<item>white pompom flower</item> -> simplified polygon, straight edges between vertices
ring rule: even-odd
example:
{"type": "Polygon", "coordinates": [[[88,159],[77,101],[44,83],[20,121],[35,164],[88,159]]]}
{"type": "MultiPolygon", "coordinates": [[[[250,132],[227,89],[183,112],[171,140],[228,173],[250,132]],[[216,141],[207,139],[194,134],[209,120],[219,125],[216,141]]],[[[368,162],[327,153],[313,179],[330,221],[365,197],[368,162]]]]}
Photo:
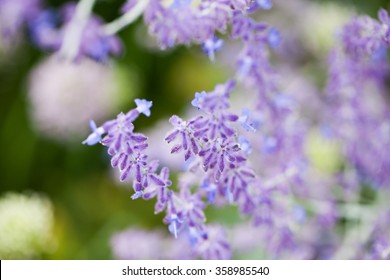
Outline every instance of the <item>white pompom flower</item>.
{"type": "Polygon", "coordinates": [[[45,197],[36,194],[28,195],[13,193],[7,193],[0,198],[0,259],[29,259],[40,258],[42,254],[49,253],[55,248],[55,240],[53,231],[54,225],[54,218],[53,207],[50,201],[45,197]]]}

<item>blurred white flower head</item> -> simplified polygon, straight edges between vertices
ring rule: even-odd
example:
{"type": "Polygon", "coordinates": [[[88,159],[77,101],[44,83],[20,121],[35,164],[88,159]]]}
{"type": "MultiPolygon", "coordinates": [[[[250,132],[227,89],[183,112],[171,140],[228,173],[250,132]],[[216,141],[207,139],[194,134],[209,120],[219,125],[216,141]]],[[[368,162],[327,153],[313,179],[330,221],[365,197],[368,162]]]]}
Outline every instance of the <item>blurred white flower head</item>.
{"type": "Polygon", "coordinates": [[[34,126],[39,132],[48,137],[63,141],[67,141],[74,139],[79,140],[90,130],[86,124],[91,120],[101,121],[107,118],[113,114],[118,110],[118,106],[129,99],[134,93],[131,88],[127,85],[133,77],[130,72],[126,73],[119,67],[115,65],[106,65],[100,64],[91,60],[85,59],[77,63],[63,61],[53,55],[45,60],[35,67],[30,75],[29,86],[29,97],[31,118],[34,126]],[[122,82],[127,83],[125,87],[122,82]]]}
{"type": "Polygon", "coordinates": [[[28,259],[37,258],[44,253],[49,253],[54,249],[55,241],[53,233],[54,221],[53,207],[50,201],[46,198],[36,194],[32,195],[28,195],[13,193],[7,193],[0,198],[0,259],[28,259]]]}

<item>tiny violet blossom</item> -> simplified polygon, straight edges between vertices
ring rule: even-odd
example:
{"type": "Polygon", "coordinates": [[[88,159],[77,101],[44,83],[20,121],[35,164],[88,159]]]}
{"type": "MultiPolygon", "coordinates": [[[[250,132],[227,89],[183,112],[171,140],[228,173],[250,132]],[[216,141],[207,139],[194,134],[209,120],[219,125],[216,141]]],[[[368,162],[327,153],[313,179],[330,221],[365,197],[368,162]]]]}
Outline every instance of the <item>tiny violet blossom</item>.
{"type": "Polygon", "coordinates": [[[171,234],[176,238],[178,237],[179,224],[181,224],[184,222],[175,214],[173,214],[168,218],[166,220],[169,225],[168,228],[171,234]]]}
{"type": "Polygon", "coordinates": [[[197,93],[199,92],[195,93],[195,97],[192,101],[191,104],[199,110],[200,110],[200,109],[199,105],[201,104],[201,100],[205,97],[207,93],[205,91],[201,91],[203,92],[197,93]]]}
{"type": "Polygon", "coordinates": [[[247,155],[248,155],[252,152],[253,148],[249,141],[243,136],[239,136],[238,140],[239,146],[240,144],[240,149],[247,155]]]}
{"type": "Polygon", "coordinates": [[[247,131],[251,132],[255,132],[256,130],[254,121],[250,118],[251,112],[251,110],[247,108],[242,109],[242,113],[238,120],[243,128],[247,131]]]}
{"type": "Polygon", "coordinates": [[[267,10],[271,9],[273,5],[272,0],[256,0],[256,2],[259,6],[262,9],[267,10]]]}
{"type": "Polygon", "coordinates": [[[210,204],[214,203],[216,198],[217,192],[217,185],[212,183],[210,184],[208,179],[205,179],[200,187],[207,192],[207,199],[210,204]]]}
{"type": "Polygon", "coordinates": [[[203,45],[203,50],[208,56],[211,62],[215,63],[215,52],[219,51],[223,46],[223,40],[218,38],[214,36],[212,39],[207,39],[203,45]]]}
{"type": "Polygon", "coordinates": [[[276,48],[280,45],[281,39],[281,35],[279,31],[275,28],[274,29],[273,27],[269,29],[267,39],[269,44],[272,48],[276,48]]]}
{"type": "Polygon", "coordinates": [[[148,117],[149,117],[151,113],[150,109],[152,106],[152,101],[148,101],[143,99],[135,99],[135,102],[137,106],[136,110],[141,114],[141,113],[148,117]]]}
{"type": "Polygon", "coordinates": [[[105,132],[103,127],[101,127],[97,128],[95,123],[92,119],[90,122],[90,127],[92,132],[87,138],[87,139],[82,142],[82,144],[86,144],[91,146],[96,144],[101,141],[102,137],[102,136],[105,132]]]}

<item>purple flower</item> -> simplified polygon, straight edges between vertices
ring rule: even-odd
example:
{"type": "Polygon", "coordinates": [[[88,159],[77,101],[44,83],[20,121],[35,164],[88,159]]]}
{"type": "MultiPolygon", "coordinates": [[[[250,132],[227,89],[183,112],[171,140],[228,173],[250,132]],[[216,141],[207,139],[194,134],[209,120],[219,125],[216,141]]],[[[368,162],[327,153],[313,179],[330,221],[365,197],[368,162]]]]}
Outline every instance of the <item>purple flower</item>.
{"type": "Polygon", "coordinates": [[[256,2],[259,6],[262,9],[267,10],[271,9],[273,5],[272,0],[256,0],[256,2]]]}
{"type": "Polygon", "coordinates": [[[194,129],[200,124],[202,124],[203,118],[199,117],[194,119],[187,123],[177,116],[172,116],[169,121],[176,129],[169,133],[165,139],[169,143],[176,140],[180,135],[181,141],[173,146],[170,153],[177,153],[183,150],[185,153],[185,162],[192,156],[198,154],[200,148],[197,142],[196,135],[194,129]]]}
{"type": "Polygon", "coordinates": [[[387,11],[384,9],[380,9],[378,13],[378,17],[382,25],[382,34],[383,38],[387,45],[388,47],[390,43],[390,18],[387,11]]]}
{"type": "Polygon", "coordinates": [[[279,46],[281,41],[281,35],[279,31],[275,28],[270,28],[268,32],[267,40],[269,44],[272,48],[275,48],[279,46]]]}
{"type": "MultiPolygon", "coordinates": [[[[365,57],[370,56],[375,57],[378,53],[382,51],[385,46],[386,42],[386,34],[388,31],[388,27],[386,28],[387,23],[381,23],[367,16],[362,16],[354,19],[345,25],[341,33],[341,37],[345,51],[348,55],[356,58],[364,56],[365,57]]],[[[383,12],[379,14],[385,22],[386,20],[386,15],[383,12]]]]}
{"type": "MultiPolygon", "coordinates": [[[[342,50],[332,52],[329,62],[329,78],[327,92],[329,103],[329,115],[332,122],[332,130],[344,146],[343,150],[348,161],[356,170],[361,180],[373,186],[380,187],[387,186],[390,181],[388,174],[390,163],[387,147],[390,143],[389,124],[390,109],[386,100],[386,85],[384,73],[388,72],[389,66],[385,59],[375,60],[376,53],[387,46],[382,33],[382,24],[375,20],[368,17],[357,17],[344,27],[341,38],[343,46],[342,50]]],[[[379,16],[383,24],[387,24],[386,12],[380,11],[379,16]]]]}
{"type": "Polygon", "coordinates": [[[205,220],[205,216],[203,210],[205,207],[200,195],[196,193],[192,194],[188,188],[182,187],[179,194],[175,194],[171,195],[167,204],[167,211],[166,216],[163,221],[168,224],[169,230],[177,239],[178,233],[190,228],[197,231],[201,230],[204,226],[205,220]]]}
{"type": "Polygon", "coordinates": [[[31,28],[35,42],[42,48],[52,49],[60,52],[60,54],[72,60],[77,60],[86,56],[98,61],[106,62],[110,55],[118,55],[122,48],[120,40],[116,36],[110,35],[105,35],[103,28],[103,22],[98,16],[91,16],[85,19],[81,19],[77,18],[77,7],[73,4],[66,4],[61,10],[60,16],[61,28],[56,28],[57,24],[47,12],[41,15],[31,24],[31,28]]]}
{"type": "MultiPolygon", "coordinates": [[[[259,230],[258,240],[266,257],[283,258],[296,256],[316,258],[331,257],[337,245],[342,245],[336,234],[327,236],[337,226],[342,226],[348,240],[349,227],[345,226],[356,212],[361,213],[357,226],[366,229],[366,220],[376,220],[370,211],[371,204],[361,204],[366,195],[359,185],[370,185],[387,193],[390,180],[390,113],[386,94],[389,65],[385,59],[388,46],[389,17],[386,11],[379,12],[379,21],[366,17],[359,17],[347,24],[340,34],[341,44],[331,55],[328,85],[320,107],[322,111],[313,119],[304,119],[306,111],[296,105],[298,100],[313,100],[317,97],[305,98],[283,90],[279,76],[270,61],[271,50],[280,44],[280,33],[269,25],[255,20],[248,15],[256,9],[270,9],[273,1],[220,0],[214,1],[204,0],[200,1],[176,0],[168,2],[151,0],[140,10],[150,31],[156,38],[162,48],[191,43],[201,44],[212,62],[222,43],[214,35],[229,28],[231,37],[241,41],[242,47],[237,54],[235,79],[216,85],[214,90],[197,92],[191,104],[199,110],[189,119],[174,115],[169,119],[172,129],[165,138],[173,154],[182,154],[187,169],[178,175],[178,185],[172,188],[168,168],[159,166],[158,160],[148,158],[148,137],[135,131],[134,122],[140,114],[150,116],[151,101],[136,99],[136,108],[124,113],[98,127],[91,121],[92,132],[83,143],[91,145],[99,142],[108,148],[112,166],[119,169],[121,180],[131,182],[134,190],[133,199],[156,199],[155,214],[164,211],[164,222],[167,226],[167,231],[177,239],[188,239],[194,256],[210,259],[225,259],[231,257],[231,250],[224,232],[220,227],[206,224],[205,207],[235,205],[259,230]],[[324,122],[332,132],[332,140],[339,141],[343,155],[342,164],[333,174],[322,174],[312,166],[304,148],[308,131],[324,122]],[[235,113],[236,108],[231,108],[231,94],[239,82],[237,94],[248,92],[244,98],[252,103],[251,110],[243,110],[241,117],[235,113]],[[340,189],[340,185],[352,184],[356,188],[340,189]],[[353,171],[353,178],[347,178],[348,169],[353,171]]],[[[386,229],[367,225],[367,240],[356,242],[358,252],[367,247],[374,255],[387,258],[390,246],[384,237],[388,235],[386,229]]],[[[135,10],[139,1],[128,1],[125,8],[127,13],[135,10]]]]}
{"type": "Polygon", "coordinates": [[[103,145],[108,147],[108,154],[112,156],[111,161],[112,167],[119,168],[121,181],[124,181],[131,177],[133,181],[133,188],[135,193],[131,198],[136,199],[143,196],[146,200],[156,196],[158,197],[158,206],[156,210],[162,211],[169,197],[167,187],[171,185],[168,168],[162,168],[160,175],[156,174],[158,167],[158,161],[148,161],[148,156],[144,153],[148,146],[147,139],[143,134],[134,132],[134,126],[132,122],[142,113],[146,115],[150,115],[150,110],[151,102],[144,100],[136,99],[137,108],[129,111],[127,114],[120,113],[115,120],[107,121],[98,129],[92,121],[91,128],[93,131],[83,143],[85,144],[92,145],[100,141],[103,145]],[[106,134],[101,141],[99,140],[103,134],[106,134]]]}
{"type": "MultiPolygon", "coordinates": [[[[228,99],[231,91],[234,89],[235,85],[234,81],[228,81],[227,83],[218,85],[215,87],[214,91],[208,94],[201,93],[200,95],[197,95],[195,99],[197,104],[197,107],[206,113],[211,114],[217,114],[225,109],[229,108],[229,103],[228,99]]],[[[233,119],[236,117],[230,117],[233,119]]]]}
{"type": "Polygon", "coordinates": [[[380,240],[378,240],[374,243],[373,248],[372,256],[376,259],[390,260],[390,241],[384,238],[380,240]]]}
{"type": "Polygon", "coordinates": [[[242,127],[247,131],[251,132],[255,132],[256,130],[254,120],[253,121],[250,117],[251,113],[251,110],[247,108],[243,108],[245,109],[242,109],[242,113],[238,120],[241,124],[242,127]]]}
{"type": "Polygon", "coordinates": [[[210,183],[208,179],[204,179],[203,182],[200,187],[205,191],[206,191],[207,195],[207,199],[210,204],[214,203],[216,198],[217,192],[217,185],[212,183],[210,183]]]}
{"type": "Polygon", "coordinates": [[[224,233],[220,227],[216,226],[208,226],[205,230],[201,238],[199,238],[197,246],[197,253],[205,259],[231,259],[231,250],[224,233]]]}
{"type": "Polygon", "coordinates": [[[239,117],[229,112],[229,96],[235,84],[230,81],[225,84],[216,86],[214,91],[198,93],[192,103],[202,111],[204,115],[197,116],[187,122],[176,116],[171,117],[170,122],[175,128],[166,138],[167,143],[176,142],[172,149],[172,153],[184,152],[185,160],[191,157],[193,157],[196,164],[194,170],[202,169],[204,173],[204,177],[200,186],[200,190],[206,194],[209,203],[214,203],[217,199],[218,195],[230,203],[240,200],[241,196],[245,195],[246,189],[253,181],[254,175],[250,168],[246,166],[246,156],[248,149],[244,152],[240,148],[240,142],[236,129],[231,125],[239,120],[239,117]]]}
{"type": "Polygon", "coordinates": [[[191,103],[207,114],[207,117],[202,116],[198,116],[187,122],[176,116],[170,117],[170,123],[176,128],[165,137],[168,143],[175,141],[177,142],[179,135],[181,139],[172,149],[171,153],[177,153],[183,150],[186,162],[192,156],[201,155],[204,159],[205,167],[210,165],[210,159],[219,152],[217,150],[224,150],[228,143],[224,140],[234,135],[234,130],[229,123],[237,121],[238,117],[236,115],[223,111],[229,107],[228,98],[230,91],[234,88],[234,83],[229,82],[224,85],[218,85],[212,93],[197,93],[195,98],[191,103]],[[200,149],[203,144],[204,148],[200,149]]]}
{"type": "Polygon", "coordinates": [[[97,128],[95,123],[92,119],[90,122],[90,127],[92,131],[92,132],[87,138],[87,139],[82,142],[82,144],[93,145],[94,145],[101,141],[102,137],[101,137],[105,132],[103,127],[101,127],[97,128]]]}
{"type": "Polygon", "coordinates": [[[171,6],[171,9],[176,9],[187,6],[187,7],[191,4],[192,0],[174,0],[171,6]]]}
{"type": "Polygon", "coordinates": [[[215,52],[219,51],[223,46],[223,40],[218,38],[214,36],[212,39],[209,39],[204,42],[203,46],[203,50],[208,56],[212,63],[213,62],[215,61],[215,52]]]}
{"type": "Polygon", "coordinates": [[[41,7],[41,0],[0,0],[0,33],[1,39],[6,42],[11,43],[17,36],[23,26],[30,23],[37,16],[40,11],[41,7]]]}
{"type": "Polygon", "coordinates": [[[56,29],[57,21],[57,17],[54,11],[50,10],[45,10],[38,14],[36,18],[31,22],[30,27],[30,31],[33,42],[40,47],[44,49],[54,50],[58,50],[61,45],[61,35],[56,29]]]}
{"type": "Polygon", "coordinates": [[[179,218],[180,217],[175,214],[170,214],[172,215],[167,216],[164,221],[169,224],[168,227],[170,233],[176,238],[178,237],[178,232],[181,227],[182,223],[183,225],[183,220],[179,218]]]}
{"type": "Polygon", "coordinates": [[[192,101],[191,104],[199,110],[201,108],[199,107],[201,103],[203,98],[205,98],[205,97],[207,93],[205,91],[201,91],[203,92],[197,93],[199,92],[195,93],[195,97],[192,101]]]}
{"type": "Polygon", "coordinates": [[[243,136],[239,136],[238,140],[239,146],[240,144],[240,149],[247,155],[249,155],[251,153],[253,148],[252,147],[251,143],[243,136]]]}
{"type": "Polygon", "coordinates": [[[167,167],[163,167],[160,172],[159,176],[155,176],[157,175],[152,173],[150,175],[150,179],[154,183],[149,185],[142,193],[141,192],[143,199],[147,200],[152,198],[157,197],[157,201],[155,207],[155,213],[159,213],[165,209],[173,194],[168,188],[173,183],[169,179],[169,170],[167,167]]]}
{"type": "Polygon", "coordinates": [[[166,6],[162,5],[161,1],[151,0],[145,11],[144,16],[145,21],[148,26],[150,33],[156,36],[161,48],[167,48],[172,47],[177,44],[188,44],[194,42],[200,44],[204,44],[205,51],[213,62],[215,51],[222,47],[222,41],[212,39],[216,31],[225,32],[230,21],[234,10],[245,10],[251,2],[247,0],[237,0],[233,1],[219,0],[215,1],[203,0],[195,4],[190,1],[183,0],[179,1],[175,1],[170,5],[166,6]]]}
{"type": "Polygon", "coordinates": [[[135,102],[137,106],[136,110],[141,114],[141,113],[149,117],[151,113],[150,109],[152,106],[152,101],[148,101],[144,99],[135,99],[135,102]]]}

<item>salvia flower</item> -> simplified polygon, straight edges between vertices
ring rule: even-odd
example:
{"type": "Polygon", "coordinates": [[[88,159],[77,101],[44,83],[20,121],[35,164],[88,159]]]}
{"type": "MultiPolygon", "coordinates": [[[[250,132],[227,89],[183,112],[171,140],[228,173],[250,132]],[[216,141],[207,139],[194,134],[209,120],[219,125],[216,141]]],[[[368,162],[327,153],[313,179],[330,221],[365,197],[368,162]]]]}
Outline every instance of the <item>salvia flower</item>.
{"type": "Polygon", "coordinates": [[[209,203],[214,203],[217,198],[222,198],[229,203],[244,201],[240,198],[243,196],[249,197],[246,193],[247,186],[254,183],[256,177],[247,164],[246,157],[248,150],[247,147],[244,153],[241,148],[237,131],[233,124],[239,120],[239,117],[229,111],[229,96],[235,85],[233,81],[228,81],[227,83],[216,86],[212,92],[206,92],[196,93],[195,98],[191,103],[204,114],[195,117],[188,121],[183,120],[177,116],[171,117],[170,121],[174,128],[166,137],[166,142],[174,144],[171,151],[173,153],[184,153],[184,160],[193,159],[189,172],[196,172],[200,170],[203,172],[202,179],[198,184],[199,190],[206,196],[209,203]]]}
{"type": "MultiPolygon", "coordinates": [[[[231,39],[239,40],[241,44],[235,60],[235,79],[216,85],[213,90],[196,92],[191,104],[198,110],[188,119],[175,115],[168,119],[173,128],[164,138],[171,148],[171,153],[182,155],[185,170],[178,174],[176,189],[171,187],[168,168],[159,166],[158,161],[148,156],[149,141],[145,135],[135,131],[134,122],[141,113],[150,117],[152,102],[136,98],[136,108],[124,113],[98,127],[91,121],[92,132],[83,143],[90,145],[100,143],[107,147],[112,166],[120,170],[120,179],[133,185],[132,199],[156,199],[155,213],[165,212],[163,221],[167,226],[167,231],[178,240],[187,240],[194,258],[225,259],[231,257],[231,249],[221,227],[206,223],[205,209],[212,204],[219,207],[234,205],[258,228],[260,246],[268,257],[277,258],[297,256],[301,258],[325,258],[345,256],[356,257],[365,246],[378,258],[387,258],[389,250],[385,231],[368,225],[365,219],[374,221],[378,218],[370,212],[359,217],[354,217],[353,212],[363,213],[369,206],[359,204],[364,195],[359,186],[364,184],[374,189],[388,189],[390,163],[387,151],[390,141],[390,113],[386,99],[388,64],[386,59],[389,37],[389,17],[386,11],[379,11],[379,21],[368,17],[356,17],[340,33],[341,47],[333,52],[330,61],[329,79],[324,102],[320,107],[323,111],[315,120],[305,121],[303,109],[297,106],[298,100],[319,100],[315,97],[306,98],[287,91],[270,61],[271,52],[282,43],[279,31],[267,24],[256,20],[250,16],[254,11],[271,9],[274,2],[265,0],[248,1],[240,0],[197,1],[183,0],[164,1],[152,0],[131,0],[125,4],[122,25],[142,14],[150,33],[155,36],[161,48],[167,48],[182,44],[200,44],[212,62],[223,43],[216,35],[228,31],[231,39]],[[304,150],[314,126],[327,126],[327,136],[341,143],[334,153],[341,157],[330,173],[323,172],[313,164],[312,154],[304,150]],[[357,250],[344,250],[343,243],[332,231],[336,225],[347,224],[350,219],[359,221],[358,226],[373,235],[361,241],[352,240],[357,250]],[[252,104],[239,115],[233,113],[241,108],[232,107],[232,93],[238,83],[238,91],[247,92],[252,104]]],[[[349,241],[348,230],[343,238],[349,241]]]]}
{"type": "MultiPolygon", "coordinates": [[[[360,178],[372,185],[378,187],[387,186],[390,181],[388,170],[390,163],[386,147],[390,144],[389,121],[390,113],[386,95],[386,78],[384,74],[390,69],[385,59],[377,60],[372,56],[382,48],[387,47],[380,32],[381,24],[376,20],[366,17],[359,17],[346,25],[342,32],[342,48],[333,50],[329,62],[329,78],[327,92],[330,109],[329,114],[333,124],[332,129],[338,139],[345,145],[344,150],[349,163],[356,168],[360,178]],[[370,32],[377,29],[379,33],[375,32],[370,32]]],[[[380,12],[382,21],[386,21],[386,16],[384,12],[380,12]]]]}
{"type": "MultiPolygon", "coordinates": [[[[90,145],[96,144],[98,141],[108,148],[108,153],[111,157],[111,166],[119,169],[121,181],[132,181],[134,193],[131,198],[135,199],[142,198],[146,200],[156,198],[155,213],[166,211],[164,221],[168,225],[168,229],[171,234],[177,238],[190,234],[189,239],[193,240],[192,244],[194,252],[199,245],[200,239],[204,241],[205,217],[203,210],[205,206],[200,193],[192,193],[186,184],[180,186],[180,192],[176,193],[169,189],[171,182],[169,179],[169,169],[163,166],[158,174],[159,164],[157,160],[148,160],[147,149],[148,146],[147,139],[143,134],[135,132],[133,123],[138,117],[142,113],[149,116],[152,102],[140,99],[135,99],[137,107],[126,113],[119,113],[116,119],[103,123],[100,127],[96,127],[95,123],[91,121],[91,126],[92,132],[83,143],[90,145]]],[[[173,117],[172,123],[178,127],[177,134],[182,130],[186,128],[186,123],[177,117],[173,117]]],[[[218,253],[219,247],[213,250],[214,254],[223,254],[222,251],[218,253]]],[[[198,150],[192,152],[198,153],[198,150]]],[[[186,135],[183,131],[182,135],[186,135]]]]}
{"type": "Polygon", "coordinates": [[[172,183],[168,180],[169,174],[167,168],[163,168],[160,175],[156,173],[158,166],[158,161],[149,161],[145,151],[148,146],[147,139],[143,134],[134,132],[134,126],[132,122],[142,113],[146,115],[150,115],[150,110],[151,102],[144,100],[136,99],[137,108],[131,110],[125,114],[120,112],[116,119],[106,122],[98,128],[94,125],[92,127],[93,131],[83,143],[91,145],[97,143],[97,140],[103,136],[102,140],[100,141],[103,145],[108,147],[108,153],[111,157],[111,166],[119,169],[121,182],[131,178],[133,181],[133,188],[135,192],[133,199],[143,196],[145,191],[147,193],[146,198],[151,198],[157,195],[159,203],[165,203],[167,194],[164,190],[164,186],[168,186],[172,183]],[[148,187],[152,188],[149,191],[148,187]],[[159,188],[162,188],[161,192],[159,188]]]}

